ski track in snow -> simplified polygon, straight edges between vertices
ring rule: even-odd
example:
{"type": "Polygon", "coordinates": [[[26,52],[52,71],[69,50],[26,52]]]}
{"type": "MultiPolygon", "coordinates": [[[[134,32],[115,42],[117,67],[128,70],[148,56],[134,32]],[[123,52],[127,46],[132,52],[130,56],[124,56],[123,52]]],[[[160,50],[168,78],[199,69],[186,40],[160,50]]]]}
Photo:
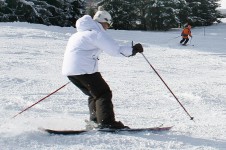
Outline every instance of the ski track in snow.
{"type": "Polygon", "coordinates": [[[186,47],[179,45],[181,29],[176,29],[166,32],[156,32],[112,30],[107,31],[118,43],[132,45],[131,41],[143,43],[144,47],[144,54],[188,111],[191,116],[195,118],[194,123],[188,116],[165,86],[140,54],[130,58],[112,57],[104,53],[101,56],[99,70],[108,83],[113,93],[113,100],[116,118],[131,127],[149,127],[162,125],[167,126],[174,126],[171,131],[158,133],[147,132],[114,134],[110,133],[91,133],[72,136],[59,136],[49,135],[38,130],[38,126],[55,129],[82,129],[86,126],[84,120],[88,118],[87,98],[71,83],[60,91],[13,119],[10,118],[69,81],[61,75],[61,67],[64,51],[68,38],[75,32],[75,28],[66,28],[16,22],[18,23],[0,23],[1,30],[0,35],[0,48],[1,70],[0,81],[1,85],[0,102],[0,148],[6,150],[28,150],[32,149],[53,150],[86,150],[119,150],[123,149],[134,150],[154,149],[161,150],[171,149],[177,150],[181,149],[194,150],[226,150],[226,49],[226,23],[204,27],[199,27],[192,29],[193,38],[186,47]]]}

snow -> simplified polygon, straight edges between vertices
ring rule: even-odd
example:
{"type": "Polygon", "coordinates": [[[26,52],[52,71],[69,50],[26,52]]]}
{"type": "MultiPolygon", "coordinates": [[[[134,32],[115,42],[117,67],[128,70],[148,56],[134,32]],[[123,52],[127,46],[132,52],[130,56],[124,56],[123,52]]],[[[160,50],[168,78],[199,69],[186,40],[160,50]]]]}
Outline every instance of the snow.
{"type": "Polygon", "coordinates": [[[141,54],[137,54],[135,57],[125,58],[112,57],[104,53],[101,55],[99,69],[113,91],[113,100],[116,118],[132,128],[158,126],[162,124],[166,126],[174,126],[170,132],[155,133],[149,132],[111,134],[113,133],[91,133],[72,136],[59,136],[49,135],[38,130],[39,126],[54,129],[82,129],[86,126],[84,120],[88,118],[87,98],[71,83],[59,91],[23,113],[12,119],[13,116],[68,82],[67,78],[61,75],[61,68],[64,50],[69,36],[75,32],[74,28],[59,27],[17,22],[13,23],[0,23],[1,30],[0,35],[0,57],[1,61],[0,88],[0,148],[6,150],[28,150],[32,149],[43,150],[79,150],[83,149],[96,150],[119,150],[123,149],[134,150],[152,149],[163,150],[174,150],[178,149],[193,150],[226,150],[226,95],[225,91],[226,85],[226,24],[222,23],[206,27],[192,28],[193,37],[188,46],[179,46],[181,29],[173,29],[167,32],[151,32],[139,31],[107,30],[110,35],[121,44],[127,44],[131,45],[131,41],[143,43],[144,49],[144,54],[174,93],[191,116],[195,118],[193,122],[145,60],[141,54]]]}
{"type": "Polygon", "coordinates": [[[31,5],[31,6],[35,4],[33,2],[29,2],[25,0],[21,0],[19,1],[27,5],[31,5]]]}

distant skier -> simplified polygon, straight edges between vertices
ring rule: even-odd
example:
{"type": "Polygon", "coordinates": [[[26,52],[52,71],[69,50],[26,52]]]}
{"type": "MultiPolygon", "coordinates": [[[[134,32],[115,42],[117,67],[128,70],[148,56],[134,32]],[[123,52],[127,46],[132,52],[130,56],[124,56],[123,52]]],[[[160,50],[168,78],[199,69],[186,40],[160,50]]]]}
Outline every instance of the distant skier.
{"type": "MultiPolygon", "coordinates": [[[[69,38],[64,56],[62,71],[63,75],[67,76],[71,82],[81,90],[85,94],[89,96],[88,101],[89,110],[90,114],[90,120],[98,124],[100,128],[129,128],[123,125],[123,123],[119,121],[115,121],[115,116],[113,108],[112,97],[112,92],[107,84],[98,71],[98,62],[100,53],[103,51],[112,56],[123,56],[128,57],[136,55],[136,53],[140,53],[143,52],[143,48],[140,43],[136,44],[132,47],[131,45],[127,46],[119,46],[117,42],[108,35],[105,30],[109,28],[112,23],[111,15],[101,7],[99,7],[98,10],[92,19],[90,15],[85,15],[77,20],[76,25],[77,32],[75,33],[69,38]]],[[[111,62],[106,62],[110,65],[111,62]]]]}
{"type": "Polygon", "coordinates": [[[182,38],[183,39],[179,42],[183,45],[186,45],[189,40],[189,35],[192,39],[191,30],[191,25],[186,25],[186,26],[183,30],[181,34],[182,38]]]}

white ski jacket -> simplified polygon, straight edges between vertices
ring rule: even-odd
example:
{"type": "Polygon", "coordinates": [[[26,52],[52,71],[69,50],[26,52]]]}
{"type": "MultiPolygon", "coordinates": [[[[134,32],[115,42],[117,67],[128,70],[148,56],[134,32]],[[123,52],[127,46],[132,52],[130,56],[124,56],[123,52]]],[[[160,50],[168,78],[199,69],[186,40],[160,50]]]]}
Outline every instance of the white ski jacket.
{"type": "Polygon", "coordinates": [[[93,20],[90,15],[86,15],[77,20],[76,24],[77,32],[75,33],[70,37],[66,47],[66,51],[65,51],[62,69],[62,74],[66,76],[74,75],[91,74],[93,73],[98,72],[98,57],[102,51],[103,51],[113,56],[130,56],[132,53],[132,47],[130,46],[120,46],[109,36],[107,34],[101,24],[93,20]]]}

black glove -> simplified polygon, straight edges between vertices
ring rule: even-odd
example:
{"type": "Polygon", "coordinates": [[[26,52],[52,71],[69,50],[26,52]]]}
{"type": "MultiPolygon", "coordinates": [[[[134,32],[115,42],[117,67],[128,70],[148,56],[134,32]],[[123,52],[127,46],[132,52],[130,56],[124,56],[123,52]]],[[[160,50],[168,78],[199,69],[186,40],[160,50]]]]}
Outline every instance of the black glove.
{"type": "Polygon", "coordinates": [[[139,53],[137,52],[142,53],[143,52],[143,48],[141,44],[139,42],[137,45],[136,43],[133,47],[132,54],[132,56],[136,55],[136,53],[139,53]]]}

